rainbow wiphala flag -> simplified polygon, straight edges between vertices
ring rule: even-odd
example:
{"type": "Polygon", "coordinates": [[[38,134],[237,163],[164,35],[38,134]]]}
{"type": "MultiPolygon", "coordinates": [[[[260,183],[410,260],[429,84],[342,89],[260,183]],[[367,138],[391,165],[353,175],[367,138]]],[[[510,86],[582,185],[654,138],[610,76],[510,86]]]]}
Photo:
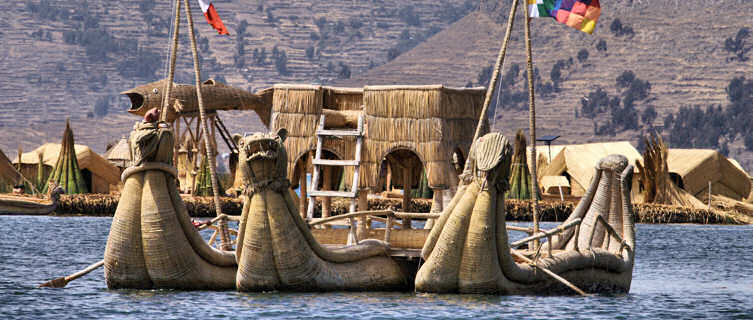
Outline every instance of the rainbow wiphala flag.
{"type": "Polygon", "coordinates": [[[599,0],[527,0],[530,17],[550,17],[554,18],[561,23],[590,34],[594,31],[597,21],[600,15],[600,5],[599,0]]]}

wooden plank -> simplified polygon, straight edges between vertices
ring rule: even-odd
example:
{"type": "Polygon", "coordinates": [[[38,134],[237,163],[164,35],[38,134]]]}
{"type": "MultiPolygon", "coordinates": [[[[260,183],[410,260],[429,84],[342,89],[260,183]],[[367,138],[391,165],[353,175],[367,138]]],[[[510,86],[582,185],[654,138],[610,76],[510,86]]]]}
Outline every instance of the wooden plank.
{"type": "Polygon", "coordinates": [[[319,191],[312,191],[308,193],[309,196],[316,197],[327,197],[325,196],[332,197],[354,198],[355,198],[356,194],[352,192],[350,192],[344,191],[346,192],[338,191],[323,191],[317,190],[319,191]]]}
{"type": "Polygon", "coordinates": [[[316,134],[319,136],[361,136],[361,133],[355,130],[317,130],[316,134]]]}
{"type": "Polygon", "coordinates": [[[360,165],[358,161],[354,160],[333,160],[319,159],[315,159],[313,162],[314,165],[333,166],[356,166],[360,165]]]}

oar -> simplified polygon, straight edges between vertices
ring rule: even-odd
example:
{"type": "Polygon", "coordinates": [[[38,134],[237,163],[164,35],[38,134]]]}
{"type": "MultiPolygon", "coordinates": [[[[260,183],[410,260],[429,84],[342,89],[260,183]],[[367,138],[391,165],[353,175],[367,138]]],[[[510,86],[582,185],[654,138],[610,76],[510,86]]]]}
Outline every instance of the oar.
{"type": "Polygon", "coordinates": [[[100,260],[102,261],[97,262],[78,272],[71,275],[54,279],[40,285],[40,287],[62,288],[66,286],[70,282],[83,276],[103,266],[104,264],[104,260],[100,260]]]}
{"type": "Polygon", "coordinates": [[[556,280],[567,286],[582,296],[591,296],[583,291],[573,284],[550,270],[546,268],[537,265],[533,263],[533,261],[524,255],[516,251],[511,249],[511,253],[525,262],[530,264],[535,267],[543,271],[550,276],[556,280]]]}

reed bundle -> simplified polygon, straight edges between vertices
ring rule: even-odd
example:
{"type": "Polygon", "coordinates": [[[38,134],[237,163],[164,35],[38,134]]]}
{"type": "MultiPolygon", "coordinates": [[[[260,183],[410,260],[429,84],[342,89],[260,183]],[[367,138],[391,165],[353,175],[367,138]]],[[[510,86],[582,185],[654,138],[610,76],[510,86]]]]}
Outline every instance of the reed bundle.
{"type": "Polygon", "coordinates": [[[45,189],[41,192],[47,192],[47,186],[52,182],[64,188],[67,194],[79,194],[88,192],[87,186],[80,169],[78,162],[74,145],[74,137],[70,125],[70,121],[67,119],[65,129],[63,135],[59,157],[48,179],[48,183],[45,184],[45,189]]]}
{"type": "MultiPolygon", "coordinates": [[[[115,194],[80,194],[78,195],[62,195],[58,206],[54,213],[58,215],[75,215],[98,216],[113,216],[117,208],[120,196],[115,194]]],[[[182,199],[191,217],[215,217],[214,201],[212,197],[204,197],[184,196],[182,199]]],[[[221,198],[223,213],[230,215],[240,215],[242,210],[242,200],[237,198],[226,198],[221,198]]]]}
{"type": "Polygon", "coordinates": [[[510,170],[510,176],[509,180],[510,187],[505,196],[508,199],[521,199],[519,200],[531,199],[531,186],[530,181],[531,177],[527,160],[527,142],[523,131],[519,129],[516,135],[514,150],[512,157],[512,162],[510,170]]]}
{"type": "Polygon", "coordinates": [[[671,180],[667,161],[668,157],[668,148],[664,143],[662,137],[653,132],[650,137],[644,137],[644,141],[646,148],[643,154],[643,164],[636,160],[636,166],[639,171],[640,182],[642,183],[644,192],[644,201],[647,203],[662,204],[678,206],[689,208],[702,209],[706,206],[699,200],[689,193],[675,185],[671,180]]]}

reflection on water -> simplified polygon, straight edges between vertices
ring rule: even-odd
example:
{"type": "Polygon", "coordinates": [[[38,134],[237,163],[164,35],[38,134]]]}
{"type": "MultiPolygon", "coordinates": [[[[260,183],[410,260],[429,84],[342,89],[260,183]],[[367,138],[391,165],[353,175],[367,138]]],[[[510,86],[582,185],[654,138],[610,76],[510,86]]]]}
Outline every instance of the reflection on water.
{"type": "MultiPolygon", "coordinates": [[[[106,289],[101,269],[74,282],[64,289],[38,289],[37,285],[47,280],[74,272],[102,258],[111,219],[82,217],[21,217],[1,216],[0,223],[6,228],[0,239],[0,319],[24,318],[45,319],[74,318],[147,318],[170,319],[226,317],[317,318],[356,318],[379,319],[404,318],[524,318],[557,319],[587,318],[596,319],[725,318],[749,319],[753,317],[753,226],[643,225],[638,225],[636,266],[631,294],[621,296],[559,297],[448,295],[402,293],[290,293],[186,292],[159,290],[147,291],[127,290],[111,291],[106,289]]],[[[519,239],[523,234],[514,232],[510,235],[519,239]]]]}

